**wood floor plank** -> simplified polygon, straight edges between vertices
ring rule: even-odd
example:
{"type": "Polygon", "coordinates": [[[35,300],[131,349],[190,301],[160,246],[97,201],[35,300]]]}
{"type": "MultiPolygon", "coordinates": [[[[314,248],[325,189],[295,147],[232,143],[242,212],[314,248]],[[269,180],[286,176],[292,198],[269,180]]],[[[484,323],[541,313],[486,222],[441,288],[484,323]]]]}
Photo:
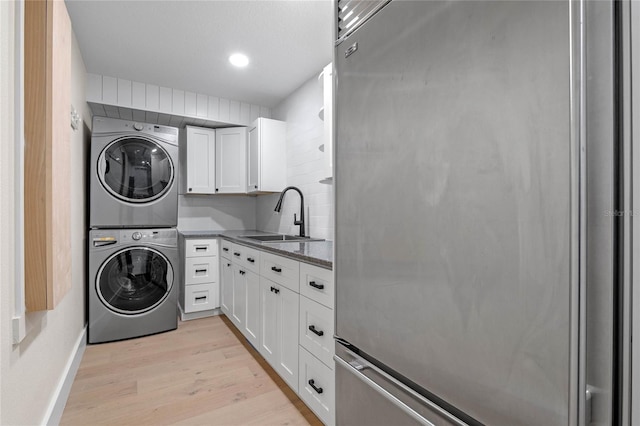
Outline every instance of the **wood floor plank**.
{"type": "Polygon", "coordinates": [[[224,316],[219,316],[184,322],[180,322],[177,330],[141,338],[88,346],[75,379],[60,425],[242,425],[246,424],[265,425],[322,425],[319,420],[224,316]]]}

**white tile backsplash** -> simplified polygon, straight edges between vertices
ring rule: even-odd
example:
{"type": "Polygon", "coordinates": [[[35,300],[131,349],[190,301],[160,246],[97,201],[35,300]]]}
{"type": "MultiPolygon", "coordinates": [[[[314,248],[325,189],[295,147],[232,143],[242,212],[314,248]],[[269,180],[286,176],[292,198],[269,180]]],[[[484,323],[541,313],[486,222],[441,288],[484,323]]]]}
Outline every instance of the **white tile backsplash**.
{"type": "Polygon", "coordinates": [[[181,231],[222,230],[256,229],[256,197],[223,195],[178,195],[178,227],[181,231]]]}
{"type": "MultiPolygon", "coordinates": [[[[306,232],[308,236],[333,240],[333,185],[318,183],[324,176],[324,159],[319,147],[323,142],[323,123],[317,115],[323,104],[322,88],[315,74],[305,83],[272,111],[272,118],[287,122],[287,185],[299,187],[305,198],[306,232]]],[[[300,227],[293,225],[293,214],[299,214],[300,208],[299,195],[294,191],[290,191],[286,194],[281,213],[277,215],[273,210],[280,194],[264,195],[257,197],[256,206],[256,228],[268,232],[297,234],[300,227]]]]}

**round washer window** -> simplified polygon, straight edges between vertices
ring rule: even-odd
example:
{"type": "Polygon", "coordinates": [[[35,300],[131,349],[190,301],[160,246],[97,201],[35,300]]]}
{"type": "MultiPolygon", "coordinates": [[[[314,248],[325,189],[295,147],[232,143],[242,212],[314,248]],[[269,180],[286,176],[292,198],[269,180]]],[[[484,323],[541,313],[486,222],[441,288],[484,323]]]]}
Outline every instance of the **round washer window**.
{"type": "Polygon", "coordinates": [[[104,149],[98,161],[99,177],[104,187],[116,197],[122,200],[135,203],[149,202],[161,197],[169,190],[174,179],[174,168],[171,158],[160,145],[150,140],[139,137],[127,137],[116,140],[104,149]]]}
{"type": "Polygon", "coordinates": [[[135,247],[137,248],[128,248],[112,255],[103,265],[98,273],[96,285],[98,295],[107,308],[119,313],[132,315],[149,311],[161,303],[169,294],[173,279],[173,269],[164,255],[152,248],[135,247]]]}

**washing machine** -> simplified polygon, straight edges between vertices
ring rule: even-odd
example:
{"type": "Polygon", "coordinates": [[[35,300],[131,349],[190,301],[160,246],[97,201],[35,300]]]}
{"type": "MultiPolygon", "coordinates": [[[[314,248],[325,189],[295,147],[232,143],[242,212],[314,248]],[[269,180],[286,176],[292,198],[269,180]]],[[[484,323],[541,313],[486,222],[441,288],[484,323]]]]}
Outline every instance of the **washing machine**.
{"type": "Polygon", "coordinates": [[[177,227],[178,193],[178,128],[103,117],[93,117],[89,174],[90,203],[89,220],[91,228],[141,227],[177,227]]]}
{"type": "Polygon", "coordinates": [[[178,236],[176,229],[150,228],[138,229],[103,229],[90,231],[88,257],[89,264],[88,309],[88,343],[98,343],[131,338],[177,329],[177,281],[179,270],[178,236]]]}

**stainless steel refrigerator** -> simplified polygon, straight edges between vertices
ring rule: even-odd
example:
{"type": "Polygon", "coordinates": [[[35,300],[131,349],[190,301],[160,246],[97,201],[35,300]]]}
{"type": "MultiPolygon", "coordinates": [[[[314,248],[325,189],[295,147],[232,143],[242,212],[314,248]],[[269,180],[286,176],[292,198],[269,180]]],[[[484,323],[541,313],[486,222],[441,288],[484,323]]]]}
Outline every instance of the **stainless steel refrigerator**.
{"type": "Polygon", "coordinates": [[[620,203],[620,168],[616,5],[609,1],[340,1],[336,4],[337,36],[335,51],[335,136],[336,420],[339,425],[465,424],[539,425],[615,424],[620,419],[620,324],[616,309],[620,300],[619,225],[613,213],[620,203]]]}

